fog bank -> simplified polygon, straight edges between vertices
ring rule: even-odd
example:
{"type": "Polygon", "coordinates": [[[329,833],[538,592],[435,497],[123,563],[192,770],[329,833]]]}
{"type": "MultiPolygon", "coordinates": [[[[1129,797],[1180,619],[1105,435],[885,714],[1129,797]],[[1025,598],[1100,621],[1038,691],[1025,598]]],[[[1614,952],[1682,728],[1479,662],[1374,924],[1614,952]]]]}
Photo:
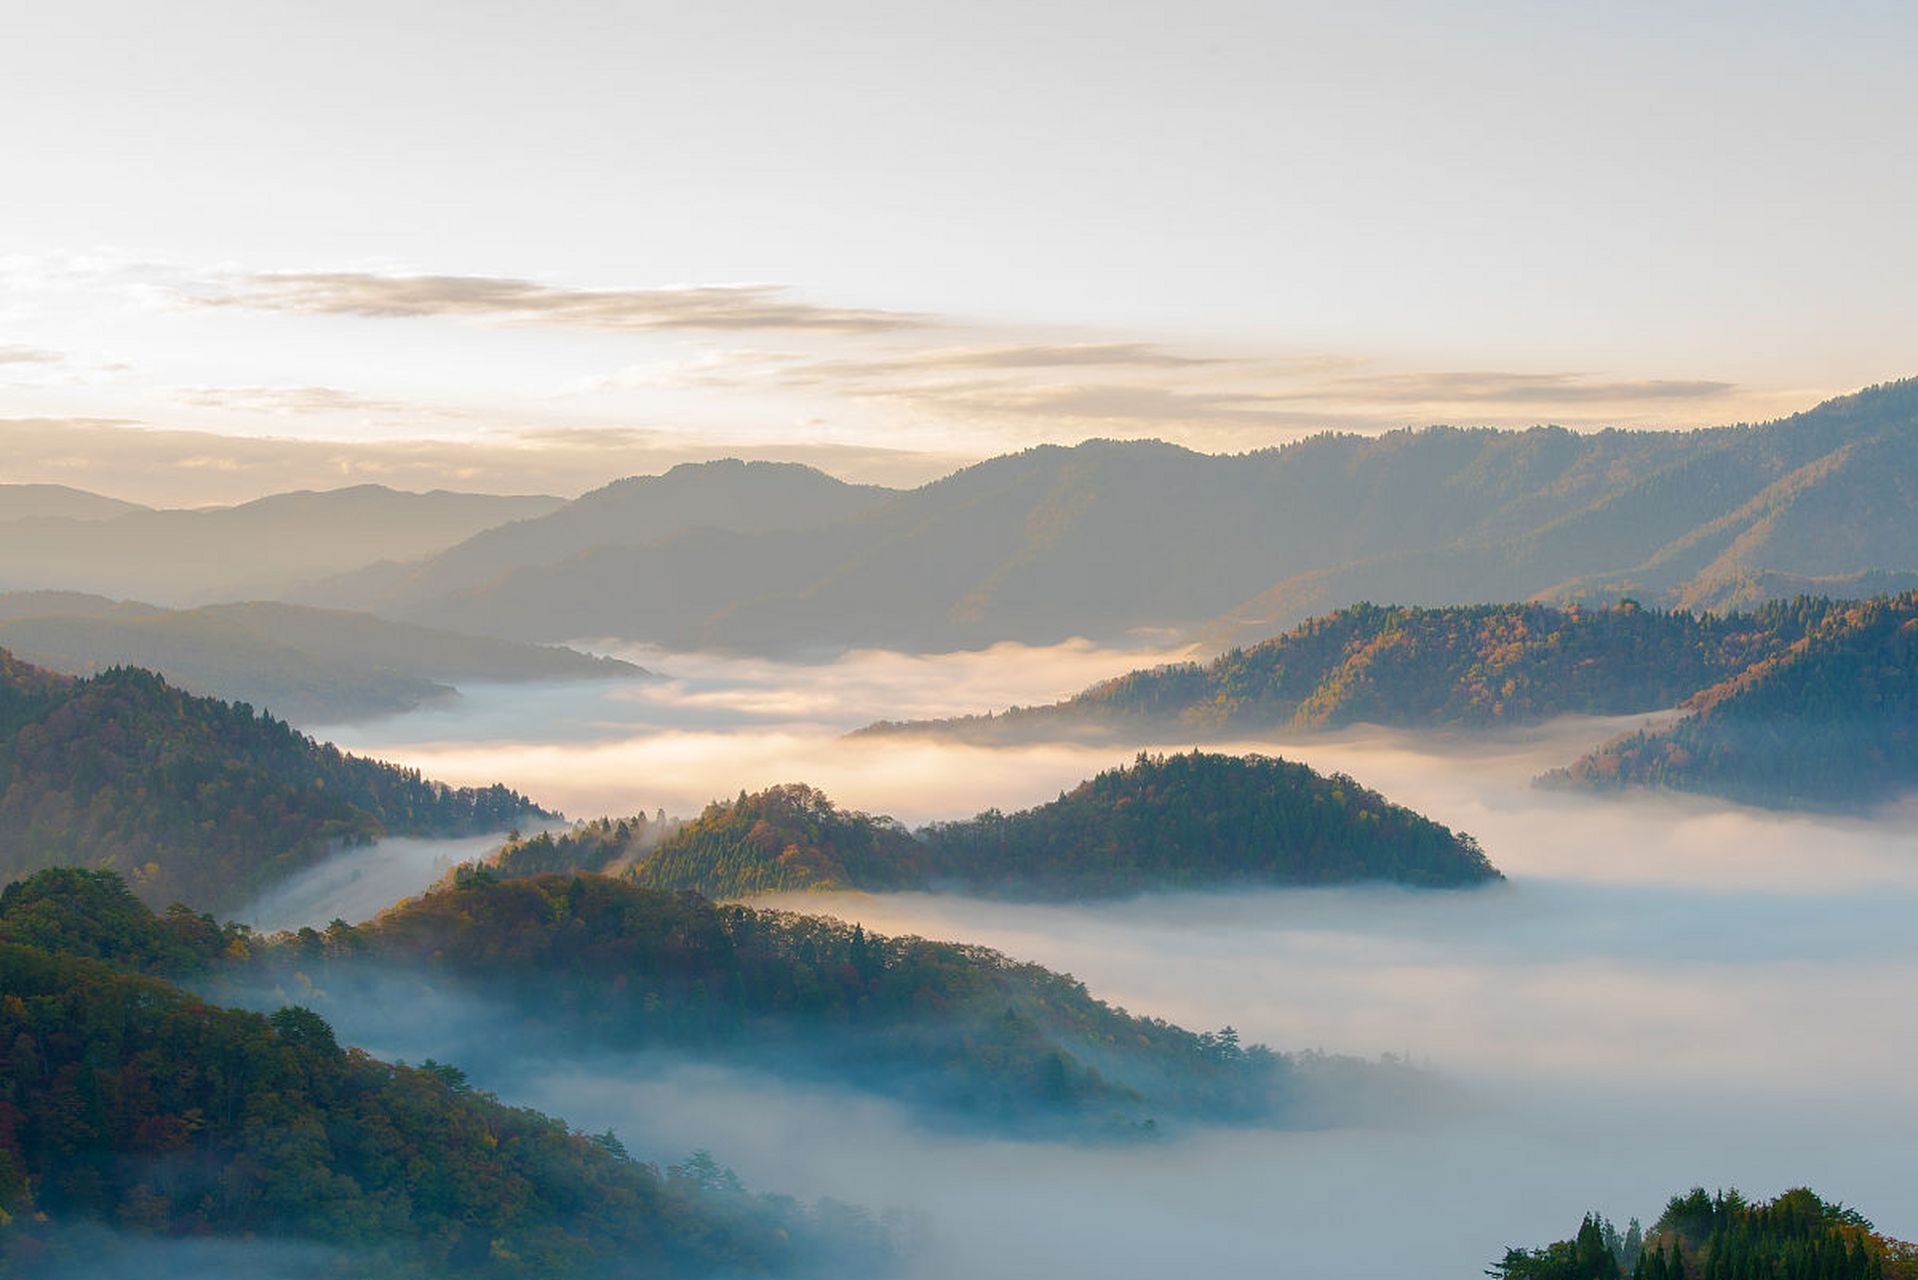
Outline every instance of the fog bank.
{"type": "MultiPolygon", "coordinates": [[[[1778,815],[1696,798],[1602,798],[1533,789],[1529,780],[1634,722],[1569,721],[1488,739],[1365,731],[1239,744],[1341,771],[1479,839],[1510,882],[1472,891],[1422,893],[1375,886],[1148,898],[1086,907],[992,903],[932,895],[800,895],[779,904],[856,919],[875,929],[981,942],[1077,975],[1101,998],[1197,1028],[1231,1025],[1278,1048],[1408,1053],[1461,1091],[1461,1107],[1409,1128],[1294,1133],[1209,1131],[1129,1150],[967,1140],[925,1132],[885,1103],[686,1062],[482,1059],[481,1082],[594,1130],[610,1127],[650,1159],[708,1146],[754,1184],[915,1212],[926,1236],[914,1273],[926,1280],[1090,1274],[1144,1280],[1200,1267],[1223,1277],[1473,1277],[1508,1244],[1564,1238],[1588,1208],[1624,1221],[1696,1182],[1768,1195],[1803,1182],[1861,1209],[1894,1234],[1918,1236],[1910,1189],[1918,1180],[1918,1016],[1908,998],[1918,971],[1918,831],[1909,808],[1869,820],[1778,815]]],[[[1062,695],[1137,658],[1081,649],[998,654],[1025,697],[979,695],[977,660],[858,655],[824,668],[648,656],[679,679],[610,696],[522,697],[376,725],[356,744],[464,783],[498,778],[575,814],[694,810],[711,798],[782,781],[809,780],[846,804],[918,822],[1036,803],[1149,745],[976,748],[838,736],[880,715],[935,714],[1062,695]]],[[[510,1033],[469,1021],[461,1038],[482,1047],[510,1033]]]]}

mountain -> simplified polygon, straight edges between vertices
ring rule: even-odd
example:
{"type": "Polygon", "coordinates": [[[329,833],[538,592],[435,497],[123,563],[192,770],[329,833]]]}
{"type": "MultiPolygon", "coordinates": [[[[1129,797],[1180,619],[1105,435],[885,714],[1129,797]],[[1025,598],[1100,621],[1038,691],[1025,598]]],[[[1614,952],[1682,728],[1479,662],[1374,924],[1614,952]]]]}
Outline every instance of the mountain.
{"type": "Polygon", "coordinates": [[[1118,643],[1147,630],[1197,634],[1222,648],[1367,599],[1422,605],[1518,599],[1721,607],[1810,582],[1829,594],[1869,591],[1918,576],[1918,529],[1907,517],[1918,482],[1918,379],[1869,389],[1770,424],[1680,432],[1426,428],[1370,437],[1328,434],[1241,456],[1210,456],[1155,442],[1094,441],[994,458],[836,521],[768,533],[726,523],[723,503],[694,528],[642,545],[566,543],[566,554],[446,590],[431,578],[339,602],[460,630],[535,639],[614,635],[674,647],[807,655],[867,646],[933,650],[1086,637],[1118,643]]]}
{"type": "Polygon", "coordinates": [[[1090,899],[1169,890],[1383,881],[1419,886],[1461,886],[1501,878],[1474,841],[1395,804],[1342,775],[1322,776],[1302,764],[1259,757],[1196,753],[1140,757],[1131,766],[1105,771],[1047,804],[1010,815],[991,810],[967,821],[935,824],[913,834],[890,819],[842,810],[818,790],[795,783],[716,803],[648,848],[649,830],[643,818],[508,844],[493,860],[493,869],[507,875],[550,870],[618,870],[639,885],[730,897],[800,890],[953,890],[984,896],[1036,899],[1090,899]]]}
{"type": "Polygon", "coordinates": [[[1168,756],[1140,755],[1133,765],[1103,772],[1050,803],[1010,815],[989,812],[964,822],[936,824],[922,832],[936,883],[953,882],[972,892],[1000,896],[1085,898],[1159,890],[1381,881],[1421,887],[1462,887],[1502,878],[1473,839],[1389,801],[1345,775],[1320,775],[1303,764],[1257,756],[1228,756],[1195,752],[1168,756]]]}
{"type": "Polygon", "coordinates": [[[1822,1199],[1808,1188],[1794,1188],[1769,1201],[1750,1201],[1734,1189],[1711,1194],[1699,1187],[1672,1198],[1649,1233],[1634,1218],[1624,1234],[1600,1214],[1587,1214],[1574,1238],[1537,1249],[1512,1248],[1485,1273],[1501,1280],[1688,1280],[1692,1277],[1731,1280],[1747,1277],[1790,1277],[1794,1280],[1886,1280],[1918,1276],[1918,1246],[1881,1235],[1858,1211],[1822,1199]]]}
{"type": "Polygon", "coordinates": [[[233,507],[192,510],[137,510],[108,518],[41,518],[11,521],[0,541],[0,588],[72,590],[152,600],[167,605],[270,596],[301,581],[366,565],[383,558],[424,555],[449,547],[493,525],[554,510],[562,500],[543,496],[503,496],[446,492],[406,493],[373,484],[327,491],[283,493],[233,507]]]}
{"type": "Polygon", "coordinates": [[[140,505],[58,484],[34,483],[0,484],[0,523],[32,519],[98,520],[149,509],[140,505]]]}
{"type": "Polygon", "coordinates": [[[339,843],[363,843],[384,835],[461,835],[506,829],[524,816],[550,816],[506,787],[452,789],[411,771],[341,753],[243,705],[191,696],[143,669],[115,668],[85,679],[62,678],[0,652],[0,878],[15,878],[43,867],[65,864],[121,870],[149,902],[184,901],[204,910],[233,908],[270,883],[320,859],[339,843]]]}
{"type": "Polygon", "coordinates": [[[1158,730],[1225,736],[1247,732],[1301,732],[1364,723],[1404,727],[1476,730],[1537,723],[1563,714],[1618,715],[1663,709],[1789,646],[1832,605],[1800,599],[1727,616],[1645,609],[1630,601],[1612,607],[1490,605],[1425,608],[1361,604],[1306,622],[1281,636],[1202,664],[1190,662],[1143,669],[1100,683],[1059,704],[944,720],[878,723],[858,732],[862,736],[933,736],[983,743],[1073,738],[1124,738],[1158,730]]]}
{"type": "Polygon", "coordinates": [[[349,1032],[390,1041],[401,1023],[416,1040],[441,1010],[456,1010],[433,1034],[470,1062],[487,1056],[509,1072],[524,1046],[569,1045],[575,1053],[667,1051],[896,1099],[928,1123],[1031,1139],[1058,1136],[1139,1138],[1174,1122],[1328,1123],[1365,1090],[1390,1093],[1412,1076],[1312,1054],[1289,1056],[1240,1045],[1235,1032],[1196,1034],[1154,1019],[1135,1018],[1094,998],[1076,980],[977,946],[878,935],[823,917],[715,904],[693,893],[662,891],[592,874],[546,874],[510,880],[470,867],[432,892],[404,901],[367,924],[281,936],[199,984],[270,1006],[286,991],[309,992],[349,1032]]]}
{"type": "Polygon", "coordinates": [[[1610,743],[1544,782],[1606,791],[1639,785],[1708,793],[1770,808],[1865,809],[1918,787],[1918,592],[1833,607],[1795,643],[1689,699],[1684,717],[1666,729],[1642,731],[1610,743]]]}
{"type": "Polygon", "coordinates": [[[180,611],[65,592],[0,593],[0,643],[25,660],[73,674],[91,674],[121,664],[152,669],[190,692],[242,701],[304,723],[332,723],[407,710],[455,696],[453,682],[633,678],[648,674],[633,664],[561,648],[461,635],[352,613],[265,602],[218,605],[180,611]]]}
{"type": "Polygon", "coordinates": [[[647,546],[703,529],[756,534],[811,528],[858,516],[893,496],[893,491],[874,486],[848,484],[806,465],[726,459],[674,467],[663,475],[632,477],[616,481],[551,511],[483,531],[452,548],[416,561],[400,557],[308,587],[298,595],[302,600],[378,610],[485,587],[516,571],[544,568],[590,552],[647,546]]]}
{"type": "Polygon", "coordinates": [[[159,922],[111,875],[67,872],[8,887],[0,899],[0,1243],[0,1270],[12,1275],[58,1265],[75,1275],[121,1241],[135,1255],[166,1240],[271,1241],[280,1253],[304,1247],[318,1274],[502,1280],[597,1280],[616,1273],[680,1278],[879,1273],[890,1262],[888,1240],[851,1213],[746,1193],[731,1174],[703,1154],[666,1170],[631,1159],[611,1132],[595,1139],[471,1088],[458,1068],[430,1060],[418,1067],[390,1064],[340,1044],[327,1021],[297,1005],[264,1014],[216,1007],[162,980],[61,946],[84,931],[48,932],[47,920],[74,911],[103,926],[107,939],[199,927],[205,944],[244,950],[245,936],[178,913],[159,922]]]}

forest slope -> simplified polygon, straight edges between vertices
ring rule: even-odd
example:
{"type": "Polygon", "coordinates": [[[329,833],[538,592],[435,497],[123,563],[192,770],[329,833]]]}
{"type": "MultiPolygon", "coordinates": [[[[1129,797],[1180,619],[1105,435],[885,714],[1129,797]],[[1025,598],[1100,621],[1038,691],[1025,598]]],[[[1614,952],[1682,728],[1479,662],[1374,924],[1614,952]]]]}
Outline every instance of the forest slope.
{"type": "Polygon", "coordinates": [[[1566,714],[1618,715],[1666,708],[1795,643],[1831,606],[1823,601],[1802,600],[1763,606],[1753,613],[1722,616],[1644,609],[1631,602],[1596,609],[1519,604],[1423,608],[1362,604],[1307,622],[1280,636],[1204,663],[1183,663],[1136,671],[1101,683],[1059,704],[939,721],[881,722],[860,733],[924,735],[987,743],[1056,738],[1122,738],[1153,730],[1221,736],[1247,732],[1298,732],[1368,723],[1407,728],[1482,729],[1531,724],[1566,714]]]}
{"type": "Polygon", "coordinates": [[[1769,1201],[1750,1201],[1734,1189],[1711,1194],[1699,1187],[1673,1198],[1648,1232],[1633,1218],[1624,1234],[1600,1214],[1587,1214],[1574,1238],[1535,1249],[1512,1248],[1486,1272],[1499,1280],[1768,1280],[1774,1276],[1796,1280],[1918,1280],[1918,1246],[1882,1235],[1858,1211],[1824,1200],[1808,1188],[1794,1188],[1769,1201]]]}
{"type": "Polygon", "coordinates": [[[1834,606],[1794,644],[1690,698],[1683,718],[1666,729],[1643,731],[1612,742],[1545,780],[1548,784],[1606,790],[1643,786],[1707,793],[1772,808],[1864,809],[1918,787],[1918,592],[1834,606]]]}
{"type": "Polygon", "coordinates": [[[0,878],[14,878],[42,867],[65,864],[118,869],[149,902],[183,900],[200,909],[230,909],[272,882],[323,857],[337,843],[361,843],[386,834],[461,835],[504,829],[526,816],[548,816],[524,797],[503,787],[453,789],[391,765],[342,753],[244,705],[188,695],[148,671],[120,667],[86,679],[59,677],[0,652],[0,878]]]}
{"type": "Polygon", "coordinates": [[[1031,899],[1093,899],[1157,891],[1381,881],[1426,887],[1469,885],[1500,878],[1474,840],[1388,801],[1351,779],[1283,760],[1196,753],[1140,757],[1130,766],[1108,770],[1044,805],[1009,815],[995,811],[910,832],[890,819],[841,809],[814,788],[792,783],[713,805],[648,848],[644,819],[537,837],[505,848],[494,860],[499,870],[618,869],[637,883],[728,898],[795,890],[954,890],[977,895],[1031,899]]]}
{"type": "Polygon", "coordinates": [[[325,1020],[301,1006],[264,1014],[214,1007],[168,983],[98,956],[118,939],[162,932],[184,919],[203,949],[244,949],[244,937],[178,914],[162,926],[109,874],[51,873],[49,881],[12,885],[0,898],[0,1240],[0,1269],[11,1274],[57,1263],[75,1272],[107,1234],[88,1223],[136,1238],[261,1239],[328,1251],[333,1274],[500,1280],[642,1274],[676,1278],[875,1273],[888,1263],[887,1240],[854,1213],[745,1194],[728,1172],[703,1155],[667,1170],[631,1159],[611,1134],[596,1139],[467,1087],[463,1072],[448,1065],[394,1066],[339,1044],[325,1020]],[[47,927],[64,912],[83,915],[82,927],[47,927]],[[65,940],[81,941],[93,955],[63,950],[65,940]]]}
{"type": "Polygon", "coordinates": [[[1293,1057],[1239,1044],[1236,1033],[1197,1034],[1105,1005],[1073,979],[978,946],[879,936],[825,917],[717,904],[692,893],[648,889],[618,878],[576,873],[502,879],[482,868],[470,870],[364,924],[283,936],[239,967],[220,970],[209,989],[233,991],[242,1003],[275,1003],[282,991],[308,991],[350,1034],[393,1035],[381,1018],[402,1018],[409,1035],[446,1010],[445,1040],[467,1061],[511,1059],[517,1047],[565,1042],[579,1049],[671,1051],[896,1098],[924,1121],[1023,1136],[1138,1137],[1175,1122],[1326,1124],[1409,1084],[1398,1072],[1316,1055],[1293,1057]]]}

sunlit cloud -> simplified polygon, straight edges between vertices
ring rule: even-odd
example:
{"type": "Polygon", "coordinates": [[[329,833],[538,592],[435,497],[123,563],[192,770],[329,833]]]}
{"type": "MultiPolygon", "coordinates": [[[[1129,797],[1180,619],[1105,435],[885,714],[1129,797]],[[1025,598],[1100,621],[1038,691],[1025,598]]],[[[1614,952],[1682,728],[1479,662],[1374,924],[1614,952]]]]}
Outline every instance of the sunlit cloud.
{"type": "Polygon", "coordinates": [[[210,293],[198,300],[204,305],[321,315],[352,315],[380,318],[415,317],[463,317],[577,328],[623,331],[811,330],[840,333],[869,333],[926,327],[930,318],[898,311],[828,306],[799,301],[783,286],[763,284],[711,285],[664,288],[583,289],[541,284],[508,277],[440,275],[383,275],[359,272],[298,272],[248,274],[231,291],[210,293]]]}
{"type": "Polygon", "coordinates": [[[1725,395],[1740,389],[1731,382],[1691,379],[1606,380],[1579,373],[1525,373],[1490,371],[1452,371],[1448,372],[1386,373],[1344,379],[1332,384],[1302,389],[1295,396],[1305,399],[1342,399],[1405,403],[1522,403],[1577,404],[1700,399],[1725,395]]]}
{"type": "Polygon", "coordinates": [[[0,365],[48,365],[61,363],[64,359],[62,353],[33,347],[18,345],[0,345],[0,365]]]}
{"type": "Polygon", "coordinates": [[[457,411],[405,401],[370,397],[339,388],[322,386],[273,387],[207,387],[179,388],[176,395],[181,403],[194,407],[273,416],[295,416],[337,414],[370,414],[417,417],[460,416],[457,411]]]}

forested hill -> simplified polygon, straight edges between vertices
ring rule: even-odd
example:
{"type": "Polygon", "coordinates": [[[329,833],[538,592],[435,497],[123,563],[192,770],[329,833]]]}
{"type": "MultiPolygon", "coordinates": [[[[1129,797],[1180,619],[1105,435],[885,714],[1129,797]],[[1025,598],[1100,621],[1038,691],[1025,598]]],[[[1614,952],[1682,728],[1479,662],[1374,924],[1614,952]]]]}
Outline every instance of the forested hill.
{"type": "Polygon", "coordinates": [[[925,1122],[1019,1135],[1140,1138],[1172,1122],[1323,1123],[1360,1104],[1359,1093],[1409,1087],[1407,1073],[1310,1055],[1294,1058],[1239,1044],[1236,1033],[1197,1034],[1105,1005],[1072,978],[975,946],[878,935],[823,917],[713,903],[695,894],[647,889],[615,877],[568,873],[503,880],[485,869],[467,869],[446,885],[395,907],[367,924],[286,935],[222,977],[241,992],[311,991],[348,1035],[418,1037],[439,1011],[450,1011],[442,1041],[467,1062],[490,1058],[510,1072],[517,1047],[557,1043],[621,1051],[670,1050],[810,1081],[851,1087],[899,1100],[925,1122]]]}
{"type": "Polygon", "coordinates": [[[703,1154],[666,1170],[631,1158],[611,1133],[594,1138],[470,1088],[456,1066],[397,1067],[340,1044],[326,1021],[303,1007],[280,1007],[269,1015],[214,1007],[160,979],[110,964],[126,938],[170,937],[173,962],[223,944],[212,923],[177,914],[159,922],[110,875],[68,875],[56,882],[11,886],[0,904],[0,1273],[27,1275],[49,1265],[79,1275],[108,1235],[151,1250],[167,1239],[274,1241],[278,1248],[303,1247],[325,1274],[424,1280],[600,1280],[615,1274],[682,1278],[885,1273],[890,1242],[856,1212],[746,1194],[729,1172],[703,1154]]]}
{"type": "Polygon", "coordinates": [[[889,818],[840,809],[823,792],[802,784],[787,784],[710,805],[633,866],[629,874],[639,883],[659,888],[687,889],[722,898],[813,888],[885,891],[926,887],[933,873],[923,846],[903,827],[889,818]]]}
{"type": "Polygon", "coordinates": [[[1274,758],[1194,753],[1139,757],[1132,766],[1105,771],[1047,804],[1009,815],[988,812],[964,822],[933,825],[922,832],[935,884],[953,884],[974,893],[1027,897],[1100,897],[1163,889],[1266,885],[1311,885],[1379,881],[1422,887],[1467,886],[1501,878],[1475,840],[1388,800],[1345,775],[1322,775],[1302,764],[1274,758]]]}
{"type": "Polygon", "coordinates": [[[1823,1199],[1808,1188],[1794,1188],[1769,1201],[1749,1201],[1735,1189],[1712,1194],[1698,1188],[1672,1198],[1649,1232],[1634,1218],[1623,1233],[1602,1215],[1588,1214],[1573,1238],[1540,1248],[1511,1248],[1486,1274],[1503,1280],[1918,1280],[1918,1246],[1885,1236],[1857,1211],[1823,1199]]]}
{"type": "Polygon", "coordinates": [[[1347,776],[1321,776],[1306,766],[1282,760],[1197,753],[1140,757],[1131,765],[1102,773],[1047,804],[1008,816],[997,811],[912,832],[888,818],[843,810],[818,790],[794,783],[715,804],[647,851],[603,826],[511,845],[495,862],[499,870],[620,869],[638,883],[729,898],[792,890],[957,890],[978,895],[1036,899],[1099,898],[1167,890],[1384,881],[1420,886],[1463,886],[1499,877],[1474,840],[1386,800],[1347,776]]]}
{"type": "Polygon", "coordinates": [[[455,789],[423,778],[415,771],[345,754],[247,706],[188,695],[143,669],[120,668],[72,681],[17,662],[0,650],[0,880],[58,864],[117,869],[152,903],[183,901],[201,910],[237,907],[259,889],[324,856],[335,843],[360,843],[385,835],[459,835],[501,830],[524,818],[550,816],[519,794],[500,786],[455,789]]]}
{"type": "Polygon", "coordinates": [[[1183,733],[1227,735],[1247,731],[1305,731],[1361,723],[1420,728],[1482,729],[1534,723],[1565,714],[1616,715],[1665,708],[1790,646],[1832,608],[1828,602],[1801,599],[1725,616],[1643,608],[1630,601],[1602,609],[1520,604],[1419,608],[1363,604],[1306,622],[1283,635],[1204,664],[1186,663],[1141,670],[1101,683],[1060,704],[950,720],[876,724],[860,733],[932,735],[986,743],[1066,737],[1110,737],[1172,727],[1183,733]]]}
{"type": "Polygon", "coordinates": [[[1805,635],[1773,656],[1694,696],[1683,719],[1661,731],[1643,731],[1615,741],[1545,780],[1548,784],[1602,789],[1647,786],[1708,793],[1767,807],[1847,809],[1870,807],[1918,787],[1918,592],[1831,607],[1805,635]]]}

